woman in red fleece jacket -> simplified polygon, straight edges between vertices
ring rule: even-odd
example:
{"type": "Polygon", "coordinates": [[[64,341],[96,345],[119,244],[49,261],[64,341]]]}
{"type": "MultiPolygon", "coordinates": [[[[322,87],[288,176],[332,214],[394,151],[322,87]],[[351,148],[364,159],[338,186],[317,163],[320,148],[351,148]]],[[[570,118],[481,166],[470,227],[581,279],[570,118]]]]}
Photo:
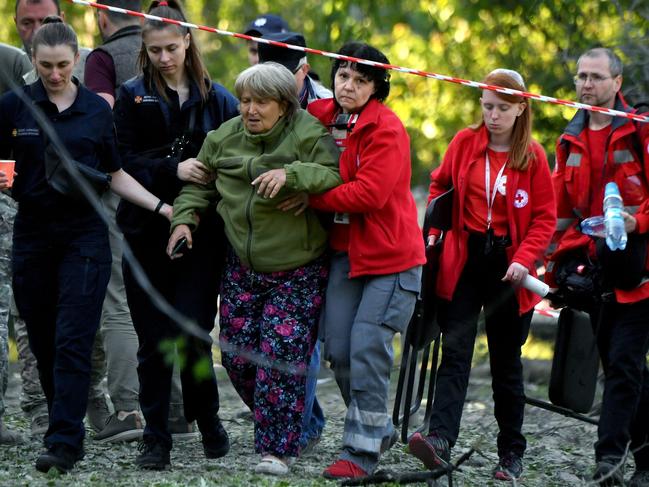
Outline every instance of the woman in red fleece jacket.
{"type": "MultiPolygon", "coordinates": [[[[443,238],[436,292],[441,299],[438,316],[443,336],[442,360],[437,377],[437,387],[428,437],[417,433],[409,441],[410,452],[431,468],[449,461],[451,448],[457,440],[463,406],[466,395],[479,314],[484,306],[495,408],[494,413],[499,426],[498,445],[499,462],[494,471],[495,479],[508,480],[520,477],[526,442],[521,432],[524,410],[524,395],[520,348],[526,340],[534,305],[542,299],[519,286],[527,274],[535,275],[535,262],[540,259],[551,238],[555,225],[555,206],[548,165],[544,151],[531,137],[532,114],[529,102],[522,97],[483,90],[481,100],[483,119],[479,125],[460,131],[451,142],[442,165],[431,174],[430,200],[454,186],[452,227],[443,238]]],[[[522,77],[513,70],[497,69],[487,76],[484,83],[520,90],[526,89],[522,77]]],[[[441,232],[431,232],[429,244],[433,243],[441,232]]]]}
{"type": "MultiPolygon", "coordinates": [[[[389,74],[382,69],[336,59],[331,70],[335,98],[312,102],[307,109],[329,128],[341,149],[340,170],[343,184],[320,195],[309,195],[309,206],[336,213],[330,238],[333,254],[322,323],[326,352],[347,408],[342,451],[338,460],[324,471],[327,478],[352,478],[364,476],[376,469],[380,454],[396,440],[396,434],[387,410],[389,377],[393,360],[392,341],[395,332],[403,332],[410,319],[420,287],[421,265],[425,262],[424,247],[417,221],[417,211],[410,190],[411,167],[408,134],[398,117],[382,103],[389,93],[389,74]]],[[[350,42],[341,47],[340,54],[387,63],[387,58],[379,51],[365,44],[350,42]]]]}

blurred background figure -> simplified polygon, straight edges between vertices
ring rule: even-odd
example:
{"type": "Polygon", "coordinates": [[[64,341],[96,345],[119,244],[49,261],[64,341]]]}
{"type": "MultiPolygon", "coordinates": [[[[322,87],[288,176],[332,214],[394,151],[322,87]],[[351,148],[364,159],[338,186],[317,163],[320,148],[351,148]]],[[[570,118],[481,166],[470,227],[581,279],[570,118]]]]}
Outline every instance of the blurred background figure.
{"type": "MultiPolygon", "coordinates": [[[[259,16],[248,24],[244,33],[244,34],[256,37],[261,37],[273,33],[278,33],[287,32],[290,30],[286,21],[280,16],[273,14],[265,14],[259,16]]],[[[251,41],[247,41],[248,51],[248,61],[251,66],[256,64],[259,62],[257,42],[251,41]]]]}

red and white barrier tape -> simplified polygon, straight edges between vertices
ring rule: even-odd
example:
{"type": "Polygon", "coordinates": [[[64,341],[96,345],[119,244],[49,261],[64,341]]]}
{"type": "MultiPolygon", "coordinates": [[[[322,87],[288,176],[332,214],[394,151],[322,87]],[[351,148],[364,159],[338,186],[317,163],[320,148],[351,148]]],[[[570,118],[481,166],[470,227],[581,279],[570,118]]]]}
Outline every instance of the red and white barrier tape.
{"type": "Polygon", "coordinates": [[[489,90],[505,94],[520,96],[531,99],[565,106],[597,112],[611,116],[618,116],[642,122],[649,122],[649,117],[645,116],[556,98],[482,83],[478,82],[404,67],[367,60],[316,49],[283,43],[266,39],[195,24],[157,16],[144,13],[84,0],[68,0],[70,3],[93,7],[98,9],[107,10],[156,21],[164,22],[190,28],[267,44],[318,55],[372,66],[439,80],[476,88],[489,90]]]}

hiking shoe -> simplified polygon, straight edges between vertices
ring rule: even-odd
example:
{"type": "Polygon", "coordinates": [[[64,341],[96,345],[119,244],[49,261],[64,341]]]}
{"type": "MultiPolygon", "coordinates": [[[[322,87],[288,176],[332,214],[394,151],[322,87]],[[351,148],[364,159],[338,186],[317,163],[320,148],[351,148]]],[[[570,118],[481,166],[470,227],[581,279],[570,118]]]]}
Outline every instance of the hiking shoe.
{"type": "Polygon", "coordinates": [[[200,422],[203,448],[206,458],[210,459],[214,459],[222,457],[226,455],[230,448],[230,444],[228,435],[217,414],[208,429],[200,422]]]}
{"type": "Polygon", "coordinates": [[[20,434],[7,428],[2,419],[0,417],[0,445],[16,445],[25,443],[25,438],[20,434]]]}
{"type": "Polygon", "coordinates": [[[86,416],[91,427],[97,433],[103,430],[110,416],[110,412],[104,396],[103,395],[89,399],[86,412],[86,416]]]}
{"type": "Polygon", "coordinates": [[[188,423],[184,416],[180,416],[173,418],[169,418],[168,423],[168,431],[172,436],[174,440],[181,440],[195,438],[199,435],[196,426],[195,422],[188,423]]]}
{"type": "Polygon", "coordinates": [[[639,470],[637,468],[630,480],[628,486],[631,487],[649,487],[649,470],[639,470]]]}
{"type": "Polygon", "coordinates": [[[136,458],[135,463],[139,468],[149,470],[164,470],[170,468],[170,450],[164,443],[152,436],[145,436],[138,446],[140,453],[136,458]]]}
{"type": "Polygon", "coordinates": [[[40,437],[44,436],[47,431],[49,427],[49,419],[47,415],[32,416],[30,428],[31,430],[31,435],[35,437],[40,437]]]}
{"type": "Polygon", "coordinates": [[[94,440],[99,443],[117,442],[124,441],[131,441],[142,438],[143,430],[141,418],[137,410],[129,413],[121,412],[110,415],[106,424],[102,430],[94,436],[94,440]]]}
{"type": "Polygon", "coordinates": [[[432,470],[440,466],[445,466],[450,460],[450,448],[448,442],[445,438],[434,433],[432,433],[425,437],[419,433],[413,434],[408,443],[409,452],[414,456],[423,462],[427,469],[432,470]]]}
{"type": "Polygon", "coordinates": [[[328,479],[356,479],[368,476],[368,473],[353,462],[346,460],[338,460],[323,471],[323,476],[328,479]]]}
{"type": "Polygon", "coordinates": [[[610,460],[602,460],[598,462],[592,477],[592,480],[597,483],[602,487],[608,487],[618,485],[624,485],[624,469],[623,465],[618,463],[614,458],[610,460]]]}
{"type": "Polygon", "coordinates": [[[511,452],[502,456],[494,470],[493,474],[495,479],[507,481],[518,480],[520,479],[523,471],[523,467],[522,458],[513,452],[511,452]]]}
{"type": "Polygon", "coordinates": [[[77,461],[82,459],[84,455],[83,450],[77,450],[66,444],[60,443],[56,443],[47,450],[39,455],[34,466],[38,471],[46,473],[51,469],[54,468],[61,473],[66,473],[72,469],[77,461]]]}

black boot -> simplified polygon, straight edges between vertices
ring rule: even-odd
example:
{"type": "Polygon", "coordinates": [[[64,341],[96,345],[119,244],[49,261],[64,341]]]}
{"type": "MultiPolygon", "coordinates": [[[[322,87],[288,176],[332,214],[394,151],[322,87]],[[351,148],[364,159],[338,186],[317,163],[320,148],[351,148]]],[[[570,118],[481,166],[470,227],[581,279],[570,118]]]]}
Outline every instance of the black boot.
{"type": "Polygon", "coordinates": [[[47,473],[51,468],[55,468],[61,473],[66,473],[72,469],[77,461],[82,459],[84,455],[83,449],[78,450],[66,444],[58,443],[53,445],[46,451],[40,454],[35,463],[35,468],[39,471],[47,473]]]}
{"type": "Polygon", "coordinates": [[[595,470],[593,474],[592,480],[601,487],[609,487],[619,485],[624,485],[624,464],[621,459],[613,458],[604,458],[597,462],[595,470]]]}
{"type": "Polygon", "coordinates": [[[170,448],[158,439],[152,436],[145,436],[138,447],[140,453],[134,463],[140,468],[150,470],[164,470],[170,468],[170,448]]]}
{"type": "Polygon", "coordinates": [[[203,447],[206,458],[211,459],[219,458],[225,456],[228,452],[230,448],[229,438],[217,414],[208,421],[198,421],[198,425],[202,435],[202,439],[203,447]]]}

